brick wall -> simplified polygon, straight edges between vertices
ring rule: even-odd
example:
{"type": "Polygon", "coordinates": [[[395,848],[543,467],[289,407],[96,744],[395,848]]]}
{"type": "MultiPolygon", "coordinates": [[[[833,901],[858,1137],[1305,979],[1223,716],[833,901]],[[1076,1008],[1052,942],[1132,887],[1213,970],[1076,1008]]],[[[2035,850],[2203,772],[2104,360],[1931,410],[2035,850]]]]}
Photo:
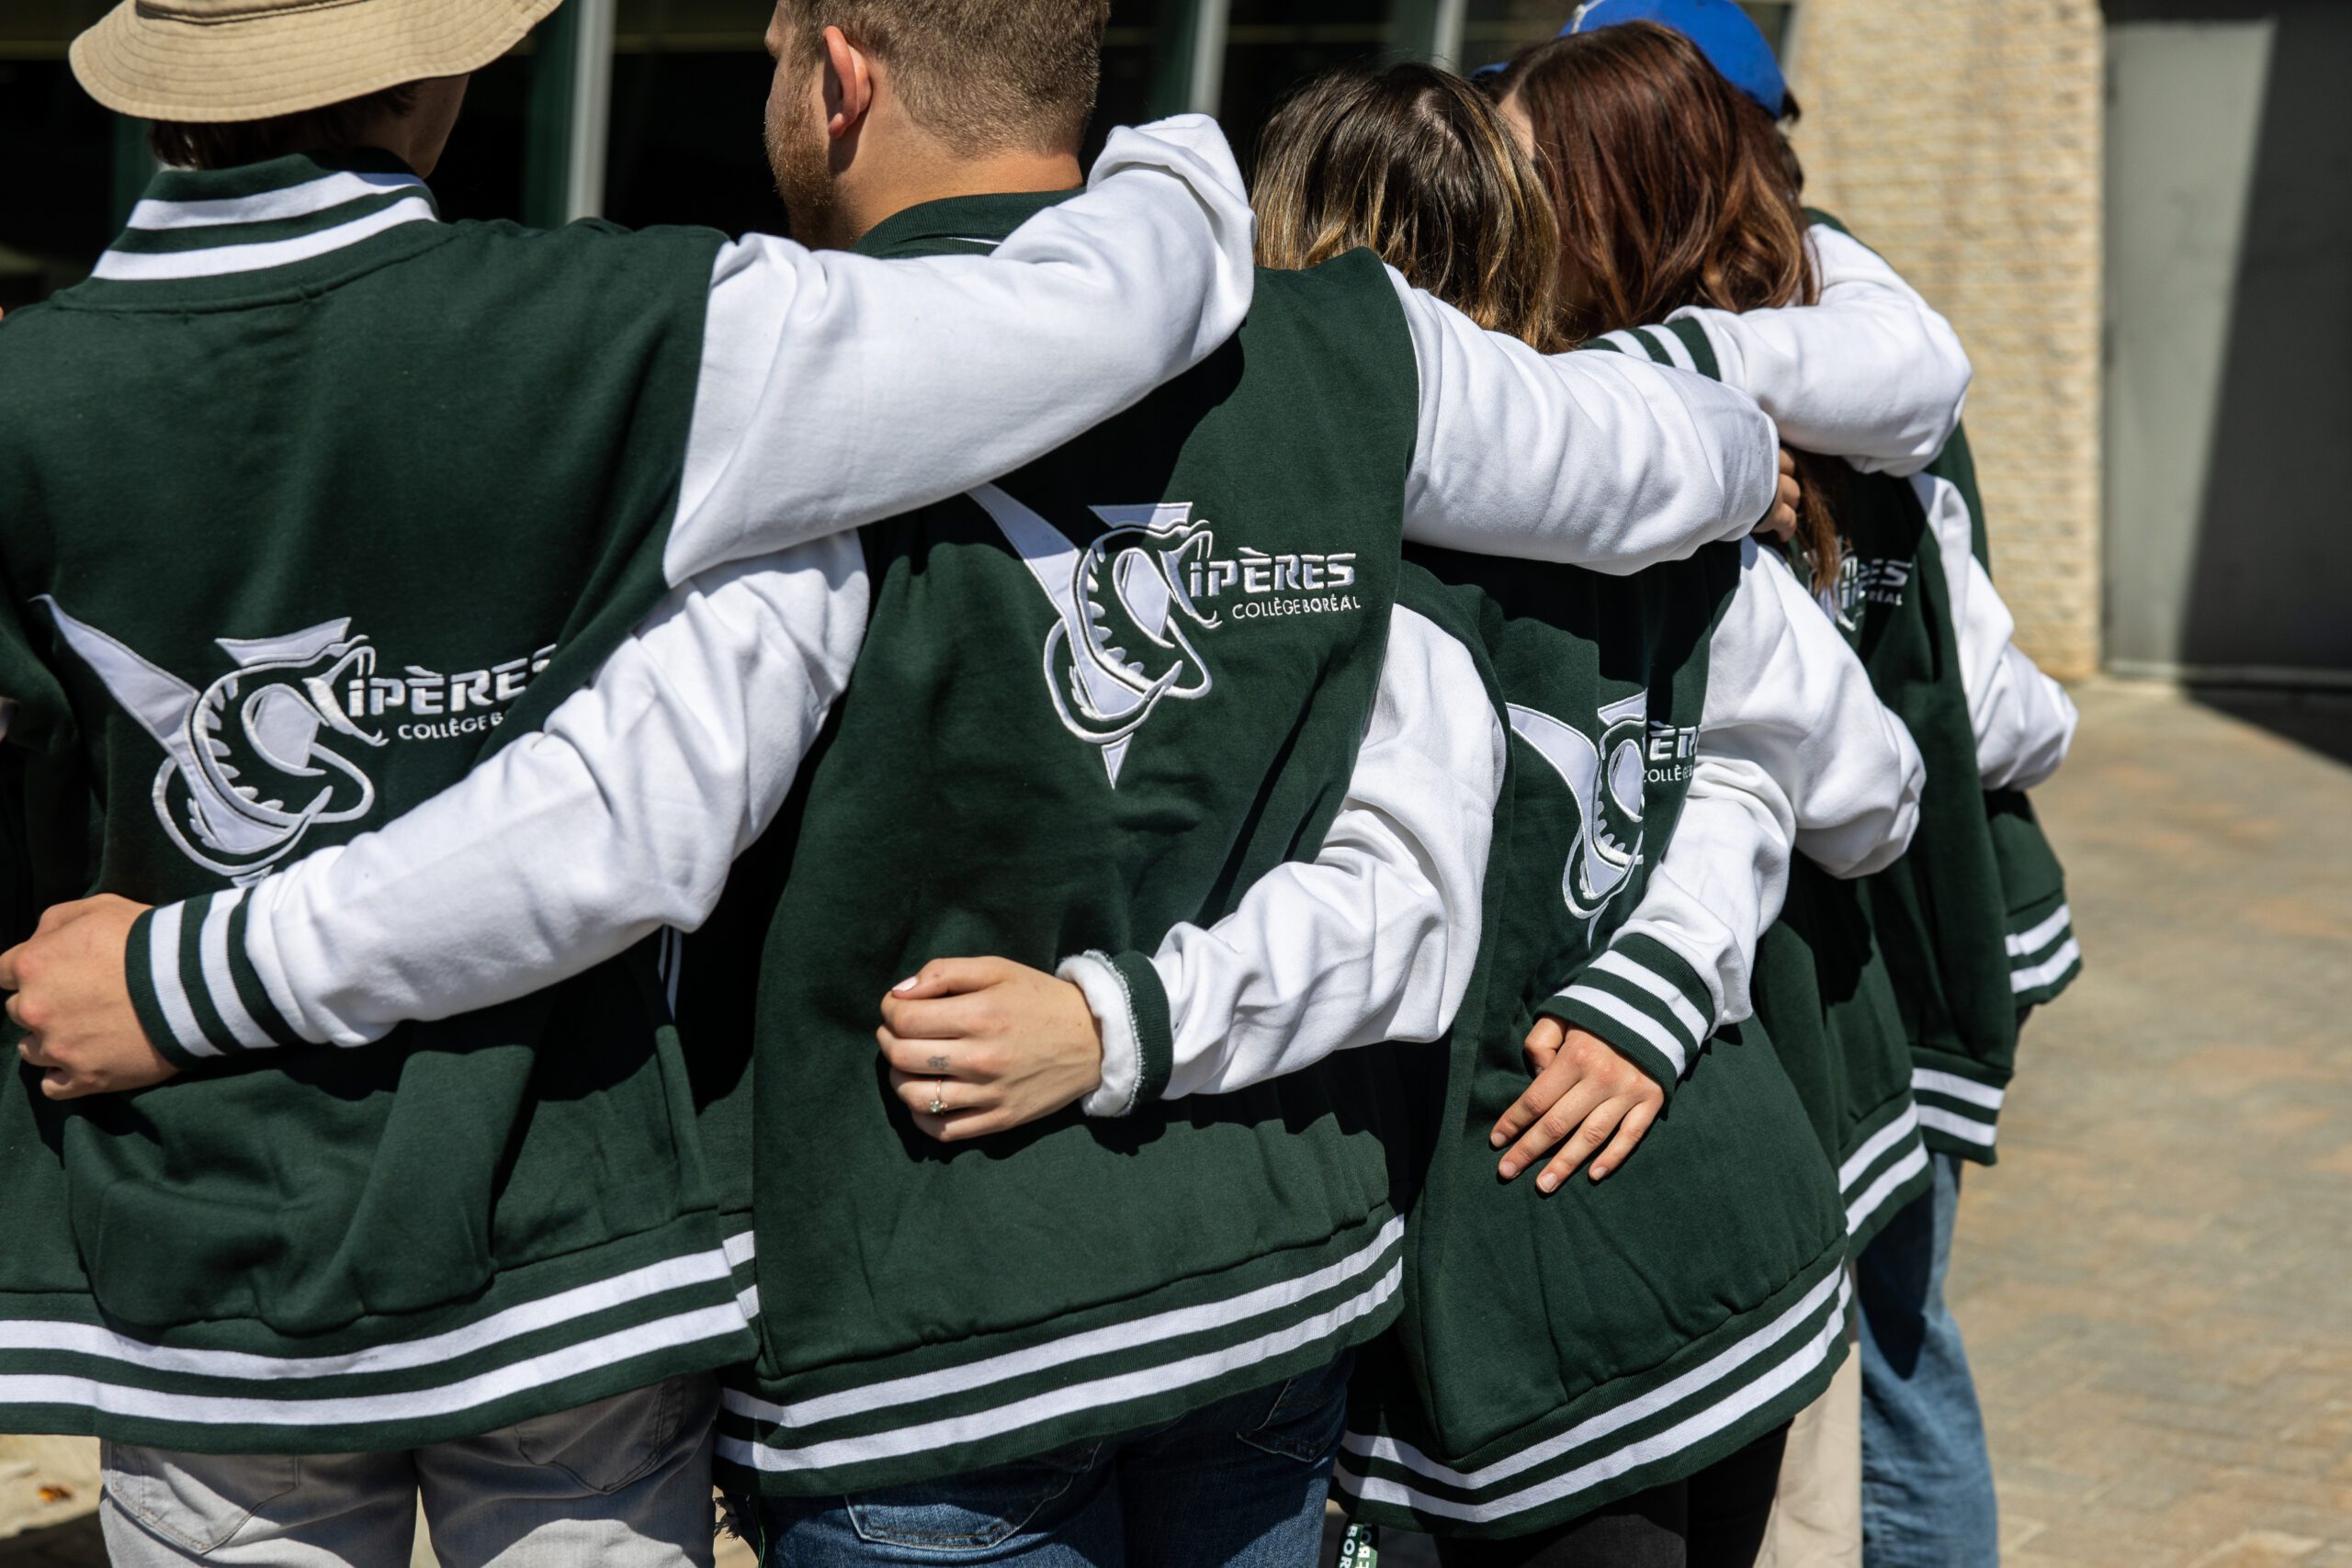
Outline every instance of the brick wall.
{"type": "Polygon", "coordinates": [[[2094,672],[2099,657],[2101,142],[2103,85],[2102,20],[2094,0],[1805,0],[1796,27],[1793,84],[1806,112],[1795,139],[1808,170],[1808,199],[1838,214],[1955,322],[1976,367],[1967,421],[1986,497],[1996,574],[2019,622],[2019,641],[2049,671],[2069,680],[2094,672]]]}

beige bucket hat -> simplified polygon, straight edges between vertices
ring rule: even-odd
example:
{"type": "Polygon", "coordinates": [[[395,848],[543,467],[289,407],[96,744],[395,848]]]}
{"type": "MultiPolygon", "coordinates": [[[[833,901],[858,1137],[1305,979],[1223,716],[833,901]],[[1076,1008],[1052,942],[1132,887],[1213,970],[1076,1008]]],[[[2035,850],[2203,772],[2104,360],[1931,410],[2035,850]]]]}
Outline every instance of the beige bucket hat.
{"type": "Polygon", "coordinates": [[[334,104],[412,81],[472,73],[500,57],[562,0],[124,0],[71,46],[71,64],[83,87],[107,108],[136,118],[197,124],[262,119],[334,104]]]}

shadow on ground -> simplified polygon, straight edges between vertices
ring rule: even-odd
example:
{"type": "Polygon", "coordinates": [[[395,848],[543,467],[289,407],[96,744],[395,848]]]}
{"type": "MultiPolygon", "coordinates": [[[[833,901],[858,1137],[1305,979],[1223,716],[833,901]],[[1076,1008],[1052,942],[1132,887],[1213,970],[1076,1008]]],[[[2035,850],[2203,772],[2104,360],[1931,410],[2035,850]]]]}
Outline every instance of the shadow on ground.
{"type": "Polygon", "coordinates": [[[2352,692],[2294,692],[2223,688],[2192,688],[2188,694],[2196,704],[2281,738],[2339,762],[2352,764],[2352,692]]]}
{"type": "Polygon", "coordinates": [[[0,1540],[0,1568],[103,1568],[107,1559],[97,1519],[92,1516],[0,1540]]]}

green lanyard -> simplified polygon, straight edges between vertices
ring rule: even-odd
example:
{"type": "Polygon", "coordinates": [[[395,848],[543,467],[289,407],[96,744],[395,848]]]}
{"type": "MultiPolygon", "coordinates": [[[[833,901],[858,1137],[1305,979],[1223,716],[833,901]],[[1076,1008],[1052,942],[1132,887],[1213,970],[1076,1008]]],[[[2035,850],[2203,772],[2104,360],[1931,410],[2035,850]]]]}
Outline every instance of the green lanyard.
{"type": "Polygon", "coordinates": [[[1377,1527],[1351,1520],[1342,1538],[1338,1555],[1338,1568],[1377,1568],[1380,1555],[1377,1527]]]}

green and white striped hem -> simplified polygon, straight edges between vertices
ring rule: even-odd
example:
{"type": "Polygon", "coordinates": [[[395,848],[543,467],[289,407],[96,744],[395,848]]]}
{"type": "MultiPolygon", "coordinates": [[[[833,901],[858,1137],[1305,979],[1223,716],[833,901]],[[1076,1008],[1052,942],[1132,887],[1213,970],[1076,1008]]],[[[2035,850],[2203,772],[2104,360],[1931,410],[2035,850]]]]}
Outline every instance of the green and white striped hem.
{"type": "Polygon", "coordinates": [[[1344,1437],[1333,1480],[1334,1493],[1357,1519],[1454,1536],[1504,1538],[1546,1529],[1623,1496],[1689,1475],[1778,1427],[1819,1395],[1845,1351],[1846,1308],[1849,1294],[1843,1244],[1818,1260],[1772,1303],[1733,1322],[1651,1376],[1620,1381],[1585,1397],[1535,1427],[1484,1446],[1460,1469],[1390,1435],[1351,1431],[1344,1437]]]}
{"type": "Polygon", "coordinates": [[[2072,928],[2070,908],[2063,902],[2053,911],[2035,919],[2007,937],[2012,990],[2018,1007],[2040,1006],[2057,998],[2082,970],[2082,952],[2072,928]]]}
{"type": "Polygon", "coordinates": [[[1857,1254],[1895,1213],[1927,1190],[1932,1180],[1928,1151],[1921,1131],[1918,1109],[1910,1095],[1904,1092],[1856,1129],[1838,1172],[1850,1251],[1857,1254]]]}
{"type": "Polygon", "coordinates": [[[307,1043],[271,999],[245,950],[249,889],[238,887],[151,909],[133,923],[125,950],[126,977],[136,1014],[156,1050],[183,1070],[206,1060],[307,1043]]]}
{"type": "Polygon", "coordinates": [[[1658,325],[1623,329],[1599,336],[1584,346],[1610,348],[1721,380],[1720,364],[1713,345],[1700,320],[1686,317],[1658,325]]]}
{"type": "Polygon", "coordinates": [[[744,1283],[752,1251],[748,1233],[713,1247],[706,1216],[595,1250],[502,1275],[477,1302],[406,1319],[376,1319],[332,1337],[333,1349],[273,1334],[255,1322],[215,1323],[151,1337],[107,1325],[87,1298],[0,1297],[0,1431],[79,1435],[208,1453],[383,1451],[465,1438],[688,1373],[741,1361],[754,1351],[744,1283]]]}
{"type": "MultiPolygon", "coordinates": [[[[1211,1403],[1314,1370],[1380,1332],[1395,1317],[1402,1274],[1403,1219],[1378,1216],[1327,1243],[1256,1259],[1239,1268],[1038,1326],[1021,1337],[1001,1334],[795,1376],[780,1387],[727,1388],[719,1418],[717,1459],[722,1483],[738,1489],[801,1495],[849,1493],[976,1470],[1170,1420],[1211,1403]]],[[[769,1337],[790,1337],[788,1322],[769,1337]]]]}
{"type": "Polygon", "coordinates": [[[1664,943],[1641,934],[1621,935],[1565,989],[1542,1004],[1538,1011],[1595,1034],[1635,1062],[1661,1084],[1669,1097],[1715,1025],[1713,999],[1694,969],[1664,943]]]}
{"type": "Polygon", "coordinates": [[[1912,1090],[1924,1139],[1930,1149],[1955,1154],[1983,1163],[1989,1163],[1996,1138],[1998,1118],[2005,1100],[2005,1083],[1991,1083],[1971,1074],[1915,1065],[1912,1077],[1912,1090]]]}

